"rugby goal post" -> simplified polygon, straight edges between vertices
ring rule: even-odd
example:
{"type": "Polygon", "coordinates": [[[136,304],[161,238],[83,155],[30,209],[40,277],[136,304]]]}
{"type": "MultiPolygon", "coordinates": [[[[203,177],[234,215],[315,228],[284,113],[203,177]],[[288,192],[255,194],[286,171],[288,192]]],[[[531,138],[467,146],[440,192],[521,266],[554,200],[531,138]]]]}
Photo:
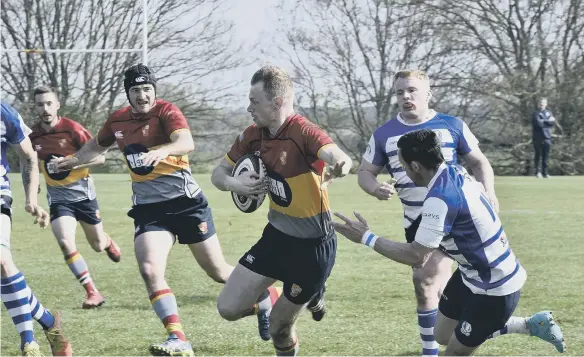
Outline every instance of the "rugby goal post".
{"type": "Polygon", "coordinates": [[[142,0],[143,15],[142,20],[143,33],[142,40],[142,48],[136,48],[100,49],[85,49],[81,48],[77,49],[64,49],[42,48],[8,49],[0,48],[0,54],[7,53],[24,53],[31,54],[54,53],[56,54],[73,53],[142,53],[142,61],[146,66],[148,63],[148,8],[147,0],[142,0]]]}

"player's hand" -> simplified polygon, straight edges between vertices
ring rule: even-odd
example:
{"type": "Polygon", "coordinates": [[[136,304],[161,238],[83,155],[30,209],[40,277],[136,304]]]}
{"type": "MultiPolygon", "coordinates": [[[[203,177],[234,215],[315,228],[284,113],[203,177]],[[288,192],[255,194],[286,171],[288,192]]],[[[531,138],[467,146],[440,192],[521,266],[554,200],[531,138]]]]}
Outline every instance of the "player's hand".
{"type": "Polygon", "coordinates": [[[353,221],[346,217],[341,213],[335,212],[334,215],[341,219],[345,223],[334,222],[333,220],[332,224],[336,231],[350,240],[356,243],[360,244],[363,236],[369,229],[368,225],[366,221],[358,212],[355,211],[353,212],[358,221],[353,221]]]}
{"type": "Polygon", "coordinates": [[[25,211],[31,214],[35,219],[34,224],[39,224],[40,227],[44,229],[45,228],[49,225],[49,214],[40,206],[36,204],[26,204],[25,207],[25,211]]]}
{"type": "Polygon", "coordinates": [[[325,188],[336,178],[344,177],[349,173],[350,169],[349,165],[345,165],[345,161],[341,161],[343,162],[337,163],[333,166],[329,166],[325,167],[324,179],[321,185],[321,189],[325,188]]]}
{"type": "Polygon", "coordinates": [[[165,149],[164,148],[160,148],[150,151],[149,151],[142,156],[143,164],[145,167],[150,167],[150,166],[154,167],[158,165],[159,162],[163,160],[169,156],[169,152],[165,149]]]}
{"type": "Polygon", "coordinates": [[[385,182],[380,183],[375,190],[373,194],[378,200],[390,200],[395,193],[396,195],[395,184],[397,181],[393,178],[391,178],[391,179],[385,182]]]}
{"type": "Polygon", "coordinates": [[[47,165],[47,169],[52,173],[57,173],[72,170],[78,163],[78,158],[74,156],[69,157],[63,157],[55,158],[51,159],[47,165]]]}
{"type": "Polygon", "coordinates": [[[243,196],[251,197],[257,199],[257,195],[265,193],[267,190],[267,185],[265,180],[260,179],[260,176],[256,173],[252,171],[246,171],[237,176],[233,178],[230,190],[231,191],[243,196]]]}

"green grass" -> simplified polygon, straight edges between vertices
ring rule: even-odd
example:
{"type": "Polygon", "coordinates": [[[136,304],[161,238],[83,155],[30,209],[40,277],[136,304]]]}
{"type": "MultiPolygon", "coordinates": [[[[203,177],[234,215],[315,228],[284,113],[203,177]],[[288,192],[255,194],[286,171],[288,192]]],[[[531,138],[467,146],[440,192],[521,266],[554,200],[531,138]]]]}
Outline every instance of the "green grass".
{"type": "MultiPolygon", "coordinates": [[[[98,310],[86,311],[81,309],[82,289],[67,268],[50,230],[40,230],[23,210],[22,188],[18,176],[11,175],[15,194],[12,251],[16,263],[37,296],[45,306],[63,312],[65,331],[72,341],[75,355],[146,355],[149,343],[162,341],[165,337],[164,329],[151,308],[133,253],[133,223],[126,213],[130,206],[130,184],[128,175],[95,175],[101,211],[106,231],[117,240],[123,251],[122,261],[114,265],[105,254],[93,253],[79,228],[77,238],[78,248],[88,263],[94,280],[108,301],[98,310]]],[[[528,272],[528,279],[516,315],[528,315],[544,309],[552,309],[563,327],[568,344],[567,355],[584,355],[584,319],[583,315],[584,271],[583,255],[584,177],[555,177],[549,180],[539,180],[529,177],[499,177],[496,181],[505,229],[515,252],[528,272]]],[[[337,262],[327,285],[329,314],[319,323],[313,322],[308,313],[303,314],[298,325],[302,355],[420,355],[420,346],[410,268],[388,260],[370,250],[339,237],[337,262]]],[[[222,286],[209,279],[199,267],[185,246],[176,245],[172,251],[167,272],[167,279],[177,298],[182,322],[188,337],[193,343],[196,355],[273,355],[273,346],[258,339],[255,317],[233,322],[222,321],[216,310],[216,298],[222,286]]],[[[267,203],[257,212],[247,215],[236,211],[229,194],[213,189],[208,175],[196,176],[213,208],[216,227],[227,259],[233,264],[258,238],[266,222],[267,203]]],[[[362,192],[357,185],[355,175],[331,185],[331,201],[334,209],[350,214],[355,208],[366,217],[373,231],[403,242],[402,212],[398,201],[380,202],[362,192]]],[[[556,355],[554,347],[533,337],[514,335],[490,340],[477,352],[481,355],[556,355]]],[[[18,355],[19,336],[2,306],[2,355],[18,355]]],[[[37,338],[47,356],[50,350],[39,327],[35,327],[37,338]]]]}

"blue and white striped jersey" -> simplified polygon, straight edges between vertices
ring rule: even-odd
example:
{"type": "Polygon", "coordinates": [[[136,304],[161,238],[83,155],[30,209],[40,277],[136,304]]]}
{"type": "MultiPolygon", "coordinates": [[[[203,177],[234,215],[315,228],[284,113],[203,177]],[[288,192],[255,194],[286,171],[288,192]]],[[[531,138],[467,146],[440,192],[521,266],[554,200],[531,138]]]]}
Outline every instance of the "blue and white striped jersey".
{"type": "Polygon", "coordinates": [[[7,196],[11,197],[10,183],[7,175],[10,171],[10,169],[6,155],[8,144],[18,144],[24,140],[31,132],[31,130],[23,121],[20,115],[14,108],[7,104],[1,103],[1,118],[0,131],[1,129],[0,144],[0,196],[7,196]]]}
{"type": "Polygon", "coordinates": [[[408,124],[402,119],[400,114],[376,129],[371,137],[366,151],[363,156],[364,160],[376,166],[385,166],[390,174],[397,180],[395,187],[404,209],[404,227],[409,227],[413,221],[419,217],[423,202],[427,192],[427,187],[416,187],[406,174],[399,160],[397,150],[397,143],[400,137],[409,132],[421,129],[431,129],[440,136],[442,144],[442,152],[447,163],[452,164],[459,164],[458,155],[466,155],[478,146],[478,141],[467,126],[461,119],[445,114],[432,111],[429,116],[430,120],[414,125],[408,124]]]}
{"type": "Polygon", "coordinates": [[[436,248],[440,246],[458,263],[464,283],[475,294],[502,296],[513,293],[521,289],[527,278],[527,274],[512,251],[498,216],[494,211],[484,192],[482,185],[473,179],[462,166],[442,164],[428,186],[428,193],[422,208],[422,219],[414,241],[427,247],[436,248]]]}

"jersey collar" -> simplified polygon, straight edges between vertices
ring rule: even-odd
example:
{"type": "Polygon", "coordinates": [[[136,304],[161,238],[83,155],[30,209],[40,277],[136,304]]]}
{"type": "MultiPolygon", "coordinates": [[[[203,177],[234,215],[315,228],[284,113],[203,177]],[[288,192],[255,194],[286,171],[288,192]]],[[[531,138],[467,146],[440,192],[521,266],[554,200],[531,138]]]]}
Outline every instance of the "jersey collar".
{"type": "Polygon", "coordinates": [[[435,182],[442,173],[446,168],[446,164],[444,163],[442,163],[438,168],[437,172],[436,173],[432,179],[430,181],[427,187],[429,189],[433,186],[435,182]]]}
{"type": "Polygon", "coordinates": [[[417,126],[425,123],[434,118],[436,115],[437,114],[435,110],[431,109],[430,109],[427,115],[427,116],[422,122],[413,124],[409,123],[408,123],[403,119],[401,111],[396,117],[398,121],[404,125],[409,126],[417,126]]]}

